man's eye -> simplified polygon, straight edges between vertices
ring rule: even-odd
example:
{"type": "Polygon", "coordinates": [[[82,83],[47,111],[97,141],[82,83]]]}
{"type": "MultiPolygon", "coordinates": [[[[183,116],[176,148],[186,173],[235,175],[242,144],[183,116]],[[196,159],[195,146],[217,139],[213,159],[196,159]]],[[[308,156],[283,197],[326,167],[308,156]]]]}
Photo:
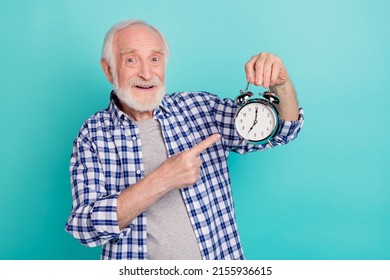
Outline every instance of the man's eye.
{"type": "Polygon", "coordinates": [[[160,58],[158,57],[152,57],[151,61],[152,59],[152,62],[159,62],[160,60],[160,58]]]}
{"type": "Polygon", "coordinates": [[[127,63],[134,63],[135,61],[135,59],[133,58],[128,58],[127,61],[127,63]]]}

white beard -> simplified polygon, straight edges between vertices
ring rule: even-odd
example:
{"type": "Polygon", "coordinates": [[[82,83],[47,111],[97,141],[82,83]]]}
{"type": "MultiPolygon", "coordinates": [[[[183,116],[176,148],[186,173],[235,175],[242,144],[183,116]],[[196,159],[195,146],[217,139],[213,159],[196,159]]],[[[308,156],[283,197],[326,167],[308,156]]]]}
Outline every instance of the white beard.
{"type": "Polygon", "coordinates": [[[161,103],[165,95],[165,85],[162,85],[158,78],[154,76],[150,81],[146,81],[140,78],[136,77],[130,80],[128,85],[124,87],[120,88],[116,85],[119,84],[114,80],[114,90],[116,94],[120,101],[130,108],[135,110],[139,112],[150,112],[157,108],[161,103]],[[159,87],[156,93],[146,93],[140,98],[136,98],[136,97],[132,90],[133,86],[143,86],[145,87],[150,86],[159,87]]]}

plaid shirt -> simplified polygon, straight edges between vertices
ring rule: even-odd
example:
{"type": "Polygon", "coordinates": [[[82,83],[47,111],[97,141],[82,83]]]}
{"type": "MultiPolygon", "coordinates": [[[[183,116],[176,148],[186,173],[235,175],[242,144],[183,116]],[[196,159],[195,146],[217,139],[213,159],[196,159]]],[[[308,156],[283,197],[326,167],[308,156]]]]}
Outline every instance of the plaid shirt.
{"type": "MultiPolygon", "coordinates": [[[[139,130],[127,115],[118,109],[114,101],[117,97],[111,93],[111,99],[107,109],[97,112],[84,123],[74,143],[70,164],[70,172],[72,189],[73,207],[65,229],[85,246],[102,246],[102,259],[147,259],[147,211],[143,212],[124,229],[120,230],[117,219],[117,202],[120,192],[140,180],[144,175],[144,167],[139,130]]],[[[243,259],[244,257],[237,229],[231,186],[227,163],[229,151],[241,153],[265,150],[272,146],[268,144],[256,145],[244,142],[240,144],[240,139],[234,128],[234,117],[238,107],[232,99],[221,99],[214,95],[204,92],[196,93],[177,93],[165,96],[160,107],[155,110],[153,115],[161,124],[163,136],[169,156],[185,151],[214,133],[221,133],[221,139],[200,155],[203,163],[199,181],[191,186],[183,187],[181,191],[199,246],[203,259],[243,259]]],[[[281,128],[272,141],[273,146],[286,144],[295,138],[303,125],[303,111],[301,108],[299,121],[290,122],[280,121],[281,128]]]]}

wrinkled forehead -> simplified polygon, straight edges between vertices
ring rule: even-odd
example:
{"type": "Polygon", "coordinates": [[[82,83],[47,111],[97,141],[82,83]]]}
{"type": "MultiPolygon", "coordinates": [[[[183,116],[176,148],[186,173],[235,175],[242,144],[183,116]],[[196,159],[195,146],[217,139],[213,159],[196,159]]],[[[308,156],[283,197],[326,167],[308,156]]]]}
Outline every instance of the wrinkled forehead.
{"type": "Polygon", "coordinates": [[[162,53],[166,53],[167,51],[165,43],[160,34],[151,27],[139,24],[127,27],[117,32],[115,35],[113,43],[114,51],[120,55],[127,52],[132,51],[141,51],[158,50],[162,53]]]}

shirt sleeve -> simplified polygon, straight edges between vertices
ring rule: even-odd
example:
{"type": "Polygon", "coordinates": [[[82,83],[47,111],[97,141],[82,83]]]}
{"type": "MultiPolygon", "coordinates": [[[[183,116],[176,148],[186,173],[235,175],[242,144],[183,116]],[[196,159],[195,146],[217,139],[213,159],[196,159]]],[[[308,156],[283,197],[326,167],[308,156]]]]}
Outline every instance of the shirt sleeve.
{"type": "Polygon", "coordinates": [[[304,112],[303,108],[299,108],[299,116],[297,121],[286,121],[282,119],[280,120],[280,124],[279,129],[277,133],[273,138],[271,141],[272,146],[280,145],[284,145],[290,142],[295,139],[298,135],[304,123],[304,112]]]}
{"type": "Polygon", "coordinates": [[[119,193],[113,194],[108,194],[105,188],[105,176],[96,151],[93,144],[89,139],[87,129],[80,131],[79,137],[75,140],[70,163],[70,172],[73,204],[70,216],[64,229],[83,244],[89,247],[99,246],[104,244],[113,239],[119,239],[126,235],[130,229],[126,228],[121,231],[118,224],[117,217],[117,205],[119,193]]]}

